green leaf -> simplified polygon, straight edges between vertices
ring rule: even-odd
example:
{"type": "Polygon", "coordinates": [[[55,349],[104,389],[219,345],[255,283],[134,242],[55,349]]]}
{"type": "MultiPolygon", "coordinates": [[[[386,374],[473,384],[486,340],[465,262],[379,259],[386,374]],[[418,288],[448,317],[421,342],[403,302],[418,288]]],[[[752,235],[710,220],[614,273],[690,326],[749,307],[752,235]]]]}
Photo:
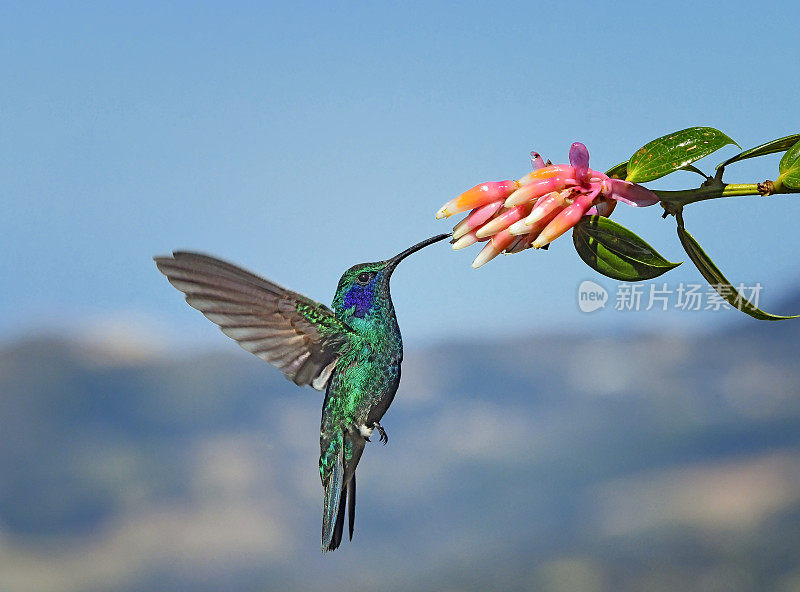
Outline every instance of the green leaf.
{"type": "Polygon", "coordinates": [[[689,232],[680,225],[677,230],[680,241],[689,257],[703,276],[709,283],[729,304],[754,318],[761,320],[775,321],[796,318],[800,315],[788,316],[773,315],[765,312],[754,305],[734,288],[689,232]]]}
{"type": "Polygon", "coordinates": [[[730,164],[746,159],[758,157],[787,150],[794,145],[800,140],[800,134],[795,134],[789,136],[771,141],[750,149],[743,151],[720,164],[715,168],[717,169],[728,166],[730,164]]]}
{"type": "Polygon", "coordinates": [[[796,190],[800,188],[800,140],[785,153],[779,164],[780,175],[776,182],[785,187],[796,190]]]}
{"type": "Polygon", "coordinates": [[[638,150],[631,158],[628,163],[627,181],[640,183],[654,180],[680,169],[712,153],[729,144],[736,144],[736,142],[720,131],[709,127],[693,127],[666,135],[650,142],[638,150]]]}
{"type": "Polygon", "coordinates": [[[573,229],[573,242],[576,250],[585,263],[603,275],[623,281],[639,281],[655,278],[681,264],[669,262],[638,235],[605,217],[595,215],[583,218],[573,229]]]}
{"type": "Polygon", "coordinates": [[[621,163],[616,165],[604,173],[609,177],[624,180],[627,175],[628,160],[621,163]]]}

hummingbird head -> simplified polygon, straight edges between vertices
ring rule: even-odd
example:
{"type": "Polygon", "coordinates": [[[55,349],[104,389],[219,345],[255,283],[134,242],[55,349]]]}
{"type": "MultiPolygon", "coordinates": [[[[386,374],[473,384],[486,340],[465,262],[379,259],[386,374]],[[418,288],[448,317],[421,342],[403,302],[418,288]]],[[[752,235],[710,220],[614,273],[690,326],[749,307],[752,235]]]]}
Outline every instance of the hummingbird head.
{"type": "Polygon", "coordinates": [[[368,319],[377,315],[383,316],[391,305],[389,286],[390,277],[397,266],[403,259],[429,245],[448,238],[451,234],[442,234],[425,240],[384,261],[358,264],[345,271],[339,282],[333,304],[336,315],[346,319],[368,319]]]}

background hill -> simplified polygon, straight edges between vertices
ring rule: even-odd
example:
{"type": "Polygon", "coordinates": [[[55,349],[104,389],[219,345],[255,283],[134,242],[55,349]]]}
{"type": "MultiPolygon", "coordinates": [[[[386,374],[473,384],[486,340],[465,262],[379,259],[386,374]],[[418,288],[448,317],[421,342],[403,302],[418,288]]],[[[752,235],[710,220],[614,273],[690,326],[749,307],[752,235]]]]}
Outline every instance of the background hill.
{"type": "Polygon", "coordinates": [[[520,590],[798,590],[800,582],[800,374],[796,358],[800,323],[758,324],[744,320],[722,332],[701,337],[641,334],[602,338],[572,335],[489,342],[451,342],[407,353],[401,389],[384,423],[390,437],[389,446],[369,445],[360,468],[355,541],[324,557],[319,552],[321,490],[316,467],[321,393],[296,388],[272,368],[236,348],[185,358],[156,358],[118,343],[96,344],[43,337],[8,344],[0,350],[0,589],[9,591],[336,590],[520,590]]]}

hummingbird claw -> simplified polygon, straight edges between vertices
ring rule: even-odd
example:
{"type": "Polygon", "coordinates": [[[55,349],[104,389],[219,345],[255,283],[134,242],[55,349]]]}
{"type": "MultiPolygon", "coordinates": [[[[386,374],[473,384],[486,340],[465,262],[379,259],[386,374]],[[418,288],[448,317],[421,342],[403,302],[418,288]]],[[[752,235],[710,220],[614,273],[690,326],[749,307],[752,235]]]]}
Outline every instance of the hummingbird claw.
{"type": "Polygon", "coordinates": [[[385,445],[388,443],[388,437],[384,428],[377,422],[376,421],[373,425],[374,428],[378,430],[380,435],[379,440],[381,442],[385,445]]]}

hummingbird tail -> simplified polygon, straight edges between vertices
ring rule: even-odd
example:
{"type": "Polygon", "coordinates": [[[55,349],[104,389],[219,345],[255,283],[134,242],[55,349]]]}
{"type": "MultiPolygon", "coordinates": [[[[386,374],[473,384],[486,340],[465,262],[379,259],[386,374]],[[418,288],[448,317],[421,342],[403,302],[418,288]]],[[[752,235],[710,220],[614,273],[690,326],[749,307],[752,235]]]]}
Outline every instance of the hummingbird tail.
{"type": "Polygon", "coordinates": [[[343,538],[345,513],[349,514],[348,527],[350,540],[352,540],[354,530],[355,514],[356,489],[355,468],[347,469],[344,465],[344,445],[337,455],[337,460],[334,466],[329,479],[324,488],[322,538],[322,552],[332,551],[339,547],[343,538]]]}
{"type": "Polygon", "coordinates": [[[329,478],[324,487],[322,537],[322,550],[325,552],[336,549],[340,544],[343,527],[344,507],[346,500],[346,492],[342,486],[344,474],[344,447],[340,444],[336,462],[329,478]]]}
{"type": "Polygon", "coordinates": [[[354,472],[348,486],[348,492],[347,496],[348,500],[349,533],[349,540],[352,540],[354,528],[355,514],[356,490],[356,477],[354,472]]]}

